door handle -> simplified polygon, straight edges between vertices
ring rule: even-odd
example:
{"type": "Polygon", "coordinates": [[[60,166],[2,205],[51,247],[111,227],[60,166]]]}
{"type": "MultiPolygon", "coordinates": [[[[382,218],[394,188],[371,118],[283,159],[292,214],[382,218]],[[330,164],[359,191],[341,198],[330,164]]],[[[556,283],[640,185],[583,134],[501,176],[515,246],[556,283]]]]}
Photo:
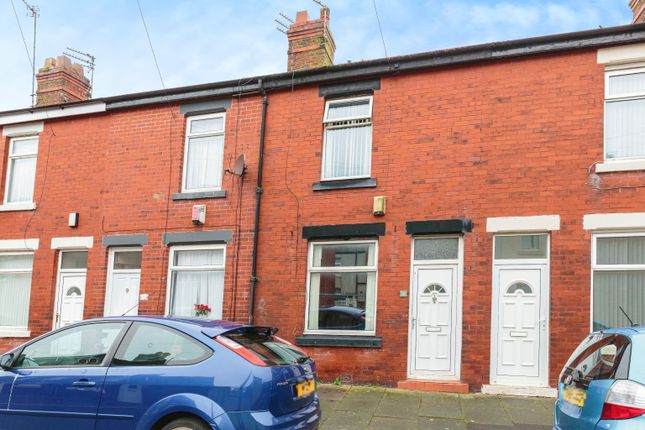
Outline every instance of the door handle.
{"type": "Polygon", "coordinates": [[[96,382],[87,380],[88,379],[81,379],[81,380],[73,382],[72,386],[81,388],[94,387],[96,384],[96,382]]]}

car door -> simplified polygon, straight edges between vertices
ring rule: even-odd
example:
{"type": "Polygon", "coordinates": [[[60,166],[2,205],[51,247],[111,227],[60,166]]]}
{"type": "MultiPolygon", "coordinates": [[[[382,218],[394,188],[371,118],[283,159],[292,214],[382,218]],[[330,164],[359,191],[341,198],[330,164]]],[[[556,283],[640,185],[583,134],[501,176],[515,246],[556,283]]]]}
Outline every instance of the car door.
{"type": "Polygon", "coordinates": [[[24,347],[9,371],[15,378],[11,392],[7,414],[0,425],[0,429],[41,430],[94,430],[97,412],[107,368],[107,359],[124,331],[128,323],[122,322],[98,322],[75,326],[55,332],[24,347]]]}
{"type": "Polygon", "coordinates": [[[0,429],[3,429],[4,425],[3,424],[6,418],[11,389],[15,378],[15,373],[3,370],[4,369],[0,368],[0,429]]]}
{"type": "Polygon", "coordinates": [[[162,399],[168,399],[177,394],[184,393],[192,393],[208,397],[214,388],[212,375],[204,361],[214,353],[210,348],[191,337],[172,328],[152,323],[135,322],[130,329],[116,351],[105,380],[98,418],[96,430],[103,430],[145,428],[160,418],[149,412],[150,408],[162,399]],[[142,425],[141,419],[146,419],[146,425],[142,425]]]}
{"type": "Polygon", "coordinates": [[[630,340],[625,336],[615,334],[593,333],[583,341],[570,358],[560,377],[558,396],[555,413],[556,428],[566,430],[594,430],[601,416],[605,399],[609,390],[615,379],[622,379],[627,377],[630,351],[630,340]]]}

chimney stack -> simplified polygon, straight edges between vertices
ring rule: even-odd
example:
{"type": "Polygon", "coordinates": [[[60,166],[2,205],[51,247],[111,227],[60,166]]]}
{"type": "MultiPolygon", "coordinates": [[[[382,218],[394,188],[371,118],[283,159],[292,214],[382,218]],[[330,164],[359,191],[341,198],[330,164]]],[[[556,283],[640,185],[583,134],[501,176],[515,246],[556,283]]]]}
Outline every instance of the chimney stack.
{"type": "Polygon", "coordinates": [[[635,24],[641,23],[645,23],[645,0],[630,0],[630,7],[633,12],[633,18],[632,23],[635,24]]]}
{"type": "Polygon", "coordinates": [[[294,71],[321,67],[333,65],[335,49],[335,44],[329,28],[330,10],[327,6],[320,9],[320,18],[310,20],[307,11],[299,11],[296,16],[296,20],[294,24],[290,25],[287,35],[289,44],[288,57],[288,71],[294,71]]]}
{"type": "Polygon", "coordinates": [[[84,75],[83,66],[72,62],[68,57],[63,55],[56,58],[46,58],[43,68],[40,68],[36,77],[38,87],[36,93],[37,97],[36,106],[43,106],[54,105],[76,101],[88,100],[91,95],[90,81],[84,75]]]}

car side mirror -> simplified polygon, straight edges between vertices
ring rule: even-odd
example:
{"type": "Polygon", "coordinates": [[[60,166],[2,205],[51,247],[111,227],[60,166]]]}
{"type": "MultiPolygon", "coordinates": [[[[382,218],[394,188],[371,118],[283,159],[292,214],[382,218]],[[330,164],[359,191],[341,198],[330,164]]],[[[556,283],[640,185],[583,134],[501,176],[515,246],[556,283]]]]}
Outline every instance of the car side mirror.
{"type": "Polygon", "coordinates": [[[10,369],[14,358],[14,354],[12,353],[7,353],[9,354],[5,354],[0,357],[0,366],[3,370],[7,370],[10,369]]]}

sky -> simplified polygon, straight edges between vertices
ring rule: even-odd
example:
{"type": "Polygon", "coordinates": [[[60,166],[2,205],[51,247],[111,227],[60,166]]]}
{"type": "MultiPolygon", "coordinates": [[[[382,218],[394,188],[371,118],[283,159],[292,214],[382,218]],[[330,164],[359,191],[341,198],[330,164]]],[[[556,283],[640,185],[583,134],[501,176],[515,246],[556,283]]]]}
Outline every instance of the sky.
{"type": "MultiPolygon", "coordinates": [[[[385,57],[385,53],[374,5],[378,13],[388,55],[393,56],[482,43],[628,24],[632,20],[627,0],[375,0],[326,0],[331,12],[331,28],[336,44],[335,64],[385,57]]],[[[166,88],[206,83],[287,71],[287,36],[278,31],[274,20],[281,12],[293,19],[298,10],[308,10],[310,18],[319,16],[319,7],[311,0],[139,0],[166,88]]],[[[36,67],[42,67],[46,57],[56,57],[69,47],[96,56],[93,97],[98,98],[163,88],[157,71],[136,0],[27,0],[40,8],[37,34],[36,67]]],[[[23,0],[0,0],[0,45],[3,49],[0,64],[0,111],[29,107],[31,102],[31,49],[33,41],[33,20],[29,17],[23,0]],[[18,21],[23,30],[25,42],[21,36],[18,21]]]]}

